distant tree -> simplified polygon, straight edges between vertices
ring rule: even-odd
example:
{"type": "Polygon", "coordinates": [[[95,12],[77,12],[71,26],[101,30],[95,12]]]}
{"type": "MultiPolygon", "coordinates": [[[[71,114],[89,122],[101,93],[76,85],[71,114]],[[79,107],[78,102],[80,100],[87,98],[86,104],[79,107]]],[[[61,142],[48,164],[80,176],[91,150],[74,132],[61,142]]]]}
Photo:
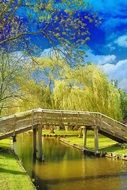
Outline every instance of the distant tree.
{"type": "Polygon", "coordinates": [[[119,90],[120,94],[121,104],[121,108],[124,120],[126,117],[127,119],[127,93],[125,91],[121,90],[119,90]]]}
{"type": "Polygon", "coordinates": [[[22,81],[22,79],[21,79],[23,76],[23,74],[25,79],[25,71],[23,71],[23,64],[21,64],[22,55],[17,58],[13,55],[6,53],[2,51],[0,54],[0,115],[1,115],[3,110],[10,109],[11,107],[12,102],[21,98],[22,98],[23,95],[20,88],[20,81],[22,81]]]}
{"type": "Polygon", "coordinates": [[[93,111],[100,112],[110,116],[116,119],[122,120],[120,119],[122,118],[121,107],[120,94],[118,89],[111,84],[111,83],[106,76],[97,66],[93,65],[87,65],[85,66],[81,66],[74,69],[67,70],[65,73],[64,78],[63,80],[56,80],[55,82],[55,86],[53,91],[54,97],[54,106],[59,109],[69,109],[76,110],[93,111]]]}
{"type": "Polygon", "coordinates": [[[26,84],[24,82],[22,86],[21,84],[21,90],[24,95],[24,97],[20,100],[18,101],[18,105],[20,109],[20,111],[24,111],[30,109],[38,108],[40,107],[44,109],[44,108],[48,109],[48,108],[50,109],[52,107],[51,92],[50,88],[43,83],[45,82],[41,82],[37,83],[32,79],[30,80],[28,80],[26,84]]]}

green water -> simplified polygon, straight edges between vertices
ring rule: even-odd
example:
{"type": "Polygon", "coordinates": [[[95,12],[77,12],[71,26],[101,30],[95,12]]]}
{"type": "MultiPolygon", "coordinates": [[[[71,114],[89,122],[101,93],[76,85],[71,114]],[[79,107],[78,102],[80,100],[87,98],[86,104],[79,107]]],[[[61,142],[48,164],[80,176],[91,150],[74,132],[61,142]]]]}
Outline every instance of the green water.
{"type": "Polygon", "coordinates": [[[22,134],[17,137],[17,143],[15,144],[15,148],[18,155],[22,160],[24,166],[27,171],[32,178],[34,178],[34,182],[38,190],[127,190],[127,162],[125,161],[114,160],[105,158],[101,158],[87,157],[80,151],[70,147],[66,146],[55,139],[43,139],[43,153],[45,158],[44,162],[35,161],[32,156],[32,134],[31,133],[27,134],[22,134]]]}

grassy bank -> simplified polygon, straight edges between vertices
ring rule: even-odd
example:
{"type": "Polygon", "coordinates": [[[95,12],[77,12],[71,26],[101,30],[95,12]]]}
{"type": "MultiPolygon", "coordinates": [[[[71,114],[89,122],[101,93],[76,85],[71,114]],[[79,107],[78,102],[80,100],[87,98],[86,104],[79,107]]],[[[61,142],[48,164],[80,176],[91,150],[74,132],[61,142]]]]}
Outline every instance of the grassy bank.
{"type": "Polygon", "coordinates": [[[52,136],[55,135],[63,135],[70,136],[70,135],[74,136],[78,136],[79,132],[78,130],[73,130],[75,131],[71,130],[66,131],[64,130],[54,130],[55,133],[51,133],[50,130],[43,130],[42,133],[43,135],[47,135],[51,134],[52,136]]]}
{"type": "Polygon", "coordinates": [[[0,141],[0,190],[35,190],[35,188],[32,183],[29,177],[23,168],[19,163],[19,162],[12,152],[9,147],[10,147],[10,141],[9,139],[5,139],[5,140],[0,141]]]}
{"type": "MultiPolygon", "coordinates": [[[[125,145],[122,145],[108,138],[101,136],[99,138],[99,150],[105,152],[112,152],[118,154],[126,154],[127,156],[127,145],[123,144],[125,145]]],[[[69,137],[65,138],[71,143],[73,144],[77,144],[83,147],[83,142],[82,138],[76,137],[69,137]]],[[[88,137],[87,142],[87,147],[92,150],[94,149],[94,141],[93,137],[89,136],[91,137],[88,137]]]]}
{"type": "MultiPolygon", "coordinates": [[[[100,135],[99,136],[99,150],[105,152],[112,152],[118,154],[126,154],[127,156],[127,144],[123,144],[123,145],[116,142],[104,136],[100,135]]],[[[78,137],[79,133],[79,131],[73,131],[67,130],[69,131],[61,130],[55,130],[55,133],[51,135],[66,135],[66,139],[71,143],[73,144],[77,144],[81,146],[82,148],[83,146],[83,139],[78,137]]],[[[94,136],[93,131],[88,131],[87,136],[88,134],[87,143],[87,147],[92,150],[94,149],[94,136]]],[[[44,129],[43,134],[50,134],[50,131],[49,130],[45,130],[44,129]]]]}

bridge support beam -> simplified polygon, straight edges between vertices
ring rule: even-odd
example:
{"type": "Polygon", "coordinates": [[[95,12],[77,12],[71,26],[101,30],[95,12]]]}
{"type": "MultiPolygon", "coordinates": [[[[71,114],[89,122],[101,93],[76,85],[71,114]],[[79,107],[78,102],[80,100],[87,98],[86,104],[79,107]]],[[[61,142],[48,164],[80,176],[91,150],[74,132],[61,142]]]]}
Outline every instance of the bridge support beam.
{"type": "Polygon", "coordinates": [[[16,135],[15,133],[12,137],[13,141],[13,143],[16,142],[16,135]]]}
{"type": "Polygon", "coordinates": [[[98,152],[99,145],[98,136],[98,127],[96,125],[94,128],[94,140],[95,150],[95,154],[99,153],[98,152]]]}
{"type": "Polygon", "coordinates": [[[43,159],[42,148],[42,126],[41,125],[37,125],[36,128],[33,128],[33,156],[34,160],[35,158],[39,160],[40,161],[44,160],[43,159]]]}
{"type": "Polygon", "coordinates": [[[87,128],[85,127],[81,128],[83,129],[83,144],[84,148],[86,148],[87,138],[87,128]]]}
{"type": "Polygon", "coordinates": [[[36,148],[37,152],[36,157],[39,161],[42,161],[43,156],[42,158],[43,154],[42,156],[42,126],[40,125],[38,125],[38,129],[37,127],[38,131],[37,138],[37,150],[36,148]]]}
{"type": "Polygon", "coordinates": [[[36,151],[37,138],[37,129],[35,127],[33,130],[33,157],[36,158],[36,153],[37,149],[36,151]]]}

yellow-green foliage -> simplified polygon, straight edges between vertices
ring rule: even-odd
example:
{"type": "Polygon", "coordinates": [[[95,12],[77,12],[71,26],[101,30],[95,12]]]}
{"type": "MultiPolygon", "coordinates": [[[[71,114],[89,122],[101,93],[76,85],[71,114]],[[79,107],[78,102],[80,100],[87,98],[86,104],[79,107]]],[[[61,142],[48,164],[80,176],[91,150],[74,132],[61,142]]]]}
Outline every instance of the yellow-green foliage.
{"type": "Polygon", "coordinates": [[[91,65],[87,65],[85,66],[76,68],[71,71],[72,72],[68,71],[65,73],[65,79],[63,80],[57,80],[55,81],[54,94],[54,104],[55,108],[62,109],[72,109],[76,110],[95,111],[100,112],[110,116],[116,119],[121,119],[120,99],[120,95],[118,89],[109,82],[106,76],[97,66],[91,65]]]}
{"type": "Polygon", "coordinates": [[[44,84],[43,82],[38,84],[33,80],[29,80],[22,88],[22,90],[25,94],[24,99],[20,100],[19,104],[20,106],[20,111],[22,111],[26,110],[40,107],[45,108],[50,108],[51,106],[51,93],[49,87],[44,84]]]}
{"type": "Polygon", "coordinates": [[[77,110],[92,111],[100,112],[119,120],[122,118],[121,109],[121,100],[120,91],[108,80],[107,76],[103,73],[101,69],[95,65],[90,64],[88,65],[73,67],[72,69],[67,63],[58,56],[51,59],[47,57],[40,58],[36,58],[36,62],[39,64],[28,64],[28,68],[26,68],[24,74],[16,76],[16,84],[18,84],[19,89],[18,94],[21,94],[21,98],[17,99],[15,98],[7,100],[10,108],[6,110],[5,114],[9,114],[39,107],[46,108],[77,110]],[[41,70],[42,74],[47,82],[43,81],[37,82],[31,78],[30,74],[25,74],[29,72],[31,73],[38,70],[41,70]]]}

